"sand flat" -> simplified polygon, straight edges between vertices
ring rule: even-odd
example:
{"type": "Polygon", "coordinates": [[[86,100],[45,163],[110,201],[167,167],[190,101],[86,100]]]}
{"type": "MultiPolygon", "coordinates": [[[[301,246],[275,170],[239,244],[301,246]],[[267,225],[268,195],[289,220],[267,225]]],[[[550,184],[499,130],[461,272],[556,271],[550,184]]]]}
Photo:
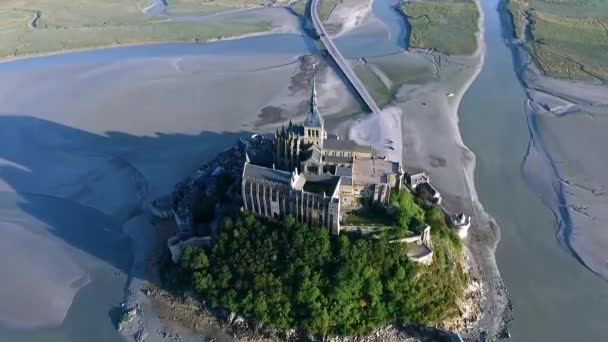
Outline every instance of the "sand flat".
{"type": "MultiPolygon", "coordinates": [[[[0,295],[3,305],[0,315],[0,324],[15,328],[36,328],[61,325],[81,288],[94,279],[91,275],[101,268],[104,272],[129,271],[128,240],[121,225],[147,225],[149,220],[139,218],[146,202],[171,190],[176,182],[218,151],[234,143],[237,138],[249,135],[259,112],[269,101],[281,102],[276,96],[290,84],[292,76],[299,68],[299,56],[310,52],[304,37],[294,35],[268,39],[251,38],[257,43],[235,42],[219,43],[212,48],[200,45],[192,47],[197,52],[181,53],[179,45],[167,45],[166,49],[176,49],[172,54],[160,48],[136,47],[132,50],[159,51],[157,55],[122,49],[109,54],[77,53],[79,59],[69,55],[0,64],[0,210],[7,233],[3,239],[0,295]],[[44,306],[45,310],[35,310],[34,304],[44,306]],[[274,49],[274,43],[285,42],[274,49]]],[[[107,316],[107,303],[102,307],[89,309],[107,316]]]]}

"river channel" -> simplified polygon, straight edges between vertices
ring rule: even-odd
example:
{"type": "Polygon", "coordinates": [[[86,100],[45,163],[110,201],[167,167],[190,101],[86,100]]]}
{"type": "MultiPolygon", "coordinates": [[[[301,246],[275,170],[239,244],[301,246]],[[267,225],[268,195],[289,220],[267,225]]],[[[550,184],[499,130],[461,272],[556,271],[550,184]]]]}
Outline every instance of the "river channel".
{"type": "Polygon", "coordinates": [[[530,138],[525,110],[526,96],[516,73],[520,67],[514,59],[510,47],[505,43],[511,35],[508,15],[503,11],[498,11],[499,0],[481,0],[484,18],[486,53],[483,69],[464,97],[459,110],[461,132],[465,143],[476,155],[475,181],[480,201],[501,227],[501,238],[497,250],[497,263],[512,298],[514,309],[511,333],[513,341],[604,341],[608,336],[605,324],[608,313],[608,284],[591,272],[559,246],[555,236],[556,218],[551,210],[543,204],[540,196],[532,191],[522,174],[521,167],[528,150],[530,138]]]}

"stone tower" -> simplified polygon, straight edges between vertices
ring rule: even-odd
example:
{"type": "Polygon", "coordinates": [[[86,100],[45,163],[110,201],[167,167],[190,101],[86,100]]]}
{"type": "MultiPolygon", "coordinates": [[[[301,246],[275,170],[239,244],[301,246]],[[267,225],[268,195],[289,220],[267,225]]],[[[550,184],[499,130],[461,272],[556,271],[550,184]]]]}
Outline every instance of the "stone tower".
{"type": "Polygon", "coordinates": [[[300,124],[293,124],[290,120],[288,125],[283,127],[276,132],[275,137],[275,144],[273,160],[276,166],[283,170],[292,170],[296,167],[300,167],[300,161],[301,153],[309,149],[311,145],[316,145],[319,149],[323,149],[323,141],[327,138],[327,134],[324,128],[324,121],[318,110],[316,95],[316,77],[313,73],[312,88],[310,102],[310,107],[304,122],[300,124]]]}

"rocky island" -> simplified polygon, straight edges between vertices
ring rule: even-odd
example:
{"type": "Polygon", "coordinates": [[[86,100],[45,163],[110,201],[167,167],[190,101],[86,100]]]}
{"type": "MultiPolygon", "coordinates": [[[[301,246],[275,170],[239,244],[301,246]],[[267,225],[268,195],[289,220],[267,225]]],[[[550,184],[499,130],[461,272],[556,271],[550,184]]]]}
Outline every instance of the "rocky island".
{"type": "Polygon", "coordinates": [[[153,211],[159,218],[175,220],[178,232],[167,241],[170,261],[165,263],[163,278],[165,286],[181,293],[194,292],[209,311],[225,312],[228,317],[242,316],[253,328],[269,327],[268,333],[285,338],[292,336],[314,336],[321,339],[334,335],[345,336],[366,334],[393,324],[436,324],[451,329],[461,329],[479,314],[479,283],[469,277],[459,236],[465,237],[471,221],[464,214],[451,216],[441,208],[441,197],[425,174],[405,172],[400,162],[392,162],[366,146],[328,134],[316,104],[316,95],[313,89],[310,110],[303,124],[289,123],[271,137],[255,135],[219,155],[178,186],[170,199],[153,202],[153,211]]]}

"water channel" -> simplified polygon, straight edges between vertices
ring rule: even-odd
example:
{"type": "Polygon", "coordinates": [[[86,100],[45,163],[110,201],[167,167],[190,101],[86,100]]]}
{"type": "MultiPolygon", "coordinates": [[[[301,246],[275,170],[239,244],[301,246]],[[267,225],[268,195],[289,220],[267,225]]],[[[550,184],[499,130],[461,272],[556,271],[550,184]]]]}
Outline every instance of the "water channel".
{"type": "Polygon", "coordinates": [[[515,72],[519,66],[513,58],[511,48],[505,44],[505,38],[511,37],[507,13],[498,10],[499,0],[481,0],[484,19],[486,52],[485,63],[480,74],[465,95],[459,111],[461,132],[465,143],[476,155],[475,180],[480,201],[501,227],[502,236],[497,251],[498,266],[512,297],[514,308],[514,319],[511,333],[514,341],[598,341],[608,339],[605,323],[608,314],[608,284],[583,266],[559,246],[555,237],[556,221],[552,211],[543,204],[539,195],[532,192],[522,175],[521,166],[527,151],[530,137],[524,106],[527,98],[515,72]]]}

